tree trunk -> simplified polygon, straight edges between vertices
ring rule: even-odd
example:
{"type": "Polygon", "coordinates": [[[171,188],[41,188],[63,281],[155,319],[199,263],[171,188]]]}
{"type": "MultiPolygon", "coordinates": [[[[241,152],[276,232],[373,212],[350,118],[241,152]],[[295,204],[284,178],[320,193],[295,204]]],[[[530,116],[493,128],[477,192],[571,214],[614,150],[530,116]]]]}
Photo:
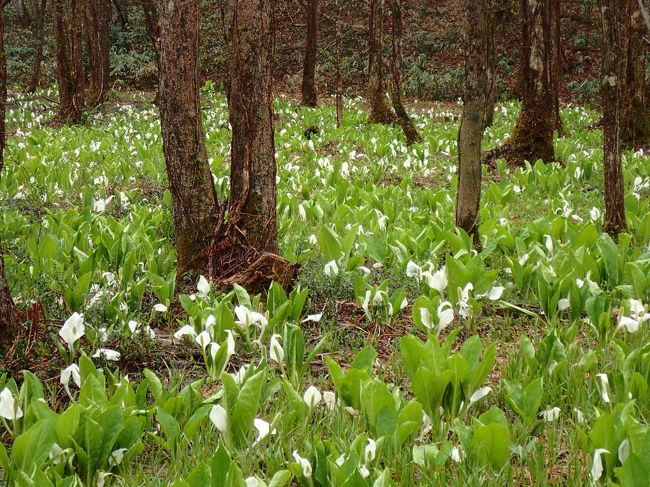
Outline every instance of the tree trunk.
{"type": "Polygon", "coordinates": [[[487,74],[487,95],[486,110],[484,122],[485,128],[492,126],[494,121],[494,114],[496,102],[495,82],[496,66],[496,51],[495,42],[496,20],[496,9],[495,0],[489,0],[487,6],[487,35],[486,39],[487,45],[486,76],[487,74]]]}
{"type": "Polygon", "coordinates": [[[61,123],[71,122],[76,123],[80,121],[84,106],[84,77],[82,59],[82,47],[81,43],[82,23],[84,8],[84,0],[52,0],[52,14],[54,25],[56,44],[57,76],[59,91],[60,106],[57,120],[61,123]]]}
{"type": "Polygon", "coordinates": [[[43,57],[44,43],[44,24],[47,13],[47,0],[37,0],[35,16],[35,55],[33,71],[28,91],[30,93],[34,93],[37,89],[40,83],[43,57]]]}
{"type": "Polygon", "coordinates": [[[624,203],[624,188],[621,161],[621,116],[626,65],[626,61],[624,41],[624,29],[626,6],[627,0],[601,0],[602,28],[602,93],[603,115],[604,159],[605,224],[603,229],[615,238],[620,232],[626,231],[626,221],[624,203]]]}
{"type": "Polygon", "coordinates": [[[336,110],[337,128],[341,127],[343,120],[343,87],[341,69],[342,56],[341,35],[341,28],[340,9],[339,0],[336,0],[336,25],[335,32],[336,40],[335,38],[336,48],[336,94],[335,98],[336,110]]]}
{"type": "Polygon", "coordinates": [[[180,274],[192,270],[201,270],[207,262],[205,257],[201,257],[210,240],[211,233],[218,219],[218,203],[211,172],[207,159],[199,96],[198,52],[199,46],[199,0],[168,0],[160,12],[160,31],[159,102],[163,147],[172,200],[175,229],[175,243],[180,274]]]}
{"type": "Polygon", "coordinates": [[[32,17],[27,7],[25,0],[19,0],[17,1],[18,19],[18,24],[23,28],[27,28],[31,25],[32,21],[32,17]]]}
{"type": "Polygon", "coordinates": [[[554,130],[561,134],[564,130],[560,112],[560,90],[563,70],[562,69],[561,34],[561,4],[560,0],[554,0],[549,2],[550,14],[550,29],[551,51],[550,70],[551,98],[554,120],[554,130]]]}
{"type": "Polygon", "coordinates": [[[85,0],[85,12],[84,33],[90,69],[88,92],[87,98],[90,105],[95,106],[102,102],[110,84],[110,58],[109,31],[111,11],[111,4],[105,0],[85,0]]]}
{"type": "Polygon", "coordinates": [[[645,69],[646,61],[644,39],[646,32],[641,7],[637,0],[627,0],[625,21],[624,41],[626,57],[626,71],[624,79],[623,96],[621,112],[621,140],[624,147],[638,149],[650,143],[650,106],[645,96],[645,69]]]}
{"type": "MultiPolygon", "coordinates": [[[[160,67],[160,56],[159,51],[160,37],[159,14],[159,8],[156,0],[140,0],[144,15],[145,23],[145,27],[155,54],[157,67],[160,67]]],[[[159,100],[160,92],[158,90],[153,101],[154,105],[159,105],[159,100]]]]}
{"type": "Polygon", "coordinates": [[[390,65],[391,75],[391,100],[397,121],[403,130],[407,140],[407,146],[421,141],[421,138],[406,110],[402,102],[401,93],[402,40],[402,10],[400,0],[387,0],[391,11],[392,26],[391,47],[392,48],[390,65]]]}
{"type": "Polygon", "coordinates": [[[487,0],[467,0],[465,7],[465,77],[463,95],[464,99],[463,110],[458,137],[459,160],[458,171],[458,187],[455,218],[457,227],[464,229],[468,234],[473,236],[475,245],[480,245],[477,218],[480,201],[482,172],[481,155],[481,145],[486,113],[488,86],[487,63],[488,65],[489,28],[487,0]]]}
{"type": "Polygon", "coordinates": [[[393,123],[393,117],[386,102],[385,95],[385,89],[383,77],[383,44],[384,22],[384,0],[370,0],[369,33],[369,73],[368,90],[369,116],[368,121],[371,123],[393,123]]]}
{"type": "Polygon", "coordinates": [[[554,39],[554,26],[559,17],[555,14],[559,0],[521,0],[522,26],[522,47],[521,51],[522,85],[523,96],[521,112],[518,121],[511,137],[497,153],[516,165],[523,165],[526,160],[533,163],[540,159],[546,162],[554,161],[553,133],[557,125],[557,91],[555,78],[558,77],[558,71],[555,67],[556,57],[553,51],[558,47],[554,39]]]}
{"type": "MultiPolygon", "coordinates": [[[[129,25],[128,16],[125,10],[126,5],[124,7],[121,5],[119,0],[112,0],[112,5],[114,7],[117,14],[117,19],[119,19],[120,25],[122,30],[129,30],[129,25]]],[[[105,0],[106,2],[110,2],[111,0],[105,0]]],[[[108,8],[110,8],[110,4],[109,6],[108,8]]]]}
{"type": "Polygon", "coordinates": [[[306,7],[307,26],[305,47],[303,68],[302,89],[302,105],[309,107],[317,107],[317,94],[315,84],[315,78],[318,30],[317,26],[318,0],[308,0],[306,7]]]}
{"type": "MultiPolygon", "coordinates": [[[[4,345],[11,341],[12,333],[17,320],[16,310],[5,277],[3,256],[0,247],[0,350],[4,349],[4,345]]],[[[5,138],[5,112],[7,96],[7,80],[6,63],[4,45],[4,6],[9,2],[0,0],[0,179],[2,175],[5,138]]]]}
{"type": "Polygon", "coordinates": [[[160,36],[159,17],[159,10],[155,0],[140,0],[144,15],[145,23],[145,27],[155,53],[157,59],[158,57],[160,36]]]}
{"type": "Polygon", "coordinates": [[[276,198],[275,184],[276,174],[272,96],[272,45],[271,0],[232,0],[231,5],[233,16],[231,33],[229,111],[232,133],[231,156],[231,200],[229,217],[239,230],[246,246],[262,251],[277,253],[276,198]]]}

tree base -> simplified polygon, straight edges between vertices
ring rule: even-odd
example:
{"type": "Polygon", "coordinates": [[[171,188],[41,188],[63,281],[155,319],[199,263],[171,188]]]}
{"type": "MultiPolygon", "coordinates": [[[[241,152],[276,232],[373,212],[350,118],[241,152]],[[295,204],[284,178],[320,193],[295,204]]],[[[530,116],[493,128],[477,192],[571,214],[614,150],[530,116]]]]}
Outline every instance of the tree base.
{"type": "Polygon", "coordinates": [[[215,279],[218,287],[223,288],[229,288],[236,284],[240,285],[248,291],[254,293],[261,293],[267,291],[272,282],[280,284],[285,290],[291,287],[295,279],[297,272],[297,266],[279,255],[268,252],[263,252],[253,260],[243,264],[236,272],[227,278],[215,279]]]}

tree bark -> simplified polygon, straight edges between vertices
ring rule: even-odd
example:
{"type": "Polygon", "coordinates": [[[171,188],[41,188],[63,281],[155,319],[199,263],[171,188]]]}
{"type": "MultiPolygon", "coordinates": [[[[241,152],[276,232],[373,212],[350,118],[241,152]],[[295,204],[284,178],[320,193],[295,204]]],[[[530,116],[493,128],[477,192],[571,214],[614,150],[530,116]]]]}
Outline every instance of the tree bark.
{"type": "Polygon", "coordinates": [[[335,98],[336,110],[337,128],[342,127],[343,117],[343,87],[341,69],[342,56],[341,35],[341,28],[340,9],[339,0],[336,0],[335,6],[336,10],[336,25],[335,29],[336,57],[336,93],[335,98]]]}
{"type": "Polygon", "coordinates": [[[645,67],[646,61],[644,39],[646,33],[641,6],[637,0],[627,0],[625,22],[624,40],[626,57],[626,70],[624,81],[621,121],[621,140],[624,147],[638,149],[650,143],[650,107],[645,95],[645,67]]]}
{"type": "Polygon", "coordinates": [[[92,107],[101,103],[110,85],[110,58],[109,31],[111,11],[111,4],[105,0],[85,0],[84,34],[90,69],[87,101],[92,107]]]}
{"type": "MultiPolygon", "coordinates": [[[[4,349],[4,345],[12,340],[13,329],[17,323],[17,313],[5,277],[3,256],[0,247],[0,350],[4,349]]],[[[4,16],[4,6],[9,2],[6,0],[0,0],[0,179],[2,176],[4,157],[5,133],[5,114],[7,95],[7,79],[6,62],[4,46],[4,29],[5,25],[4,16]]]]}
{"type": "Polygon", "coordinates": [[[175,242],[179,269],[181,273],[191,270],[201,270],[206,264],[206,259],[200,257],[209,244],[211,233],[217,222],[219,206],[207,157],[199,96],[198,52],[199,46],[199,0],[168,0],[160,12],[160,31],[159,102],[163,147],[172,200],[175,229],[175,242]]]}
{"type": "Polygon", "coordinates": [[[318,10],[318,0],[307,0],[306,11],[306,20],[307,28],[303,67],[302,90],[302,105],[308,107],[317,107],[317,94],[315,84],[316,58],[317,52],[317,44],[318,30],[317,26],[318,10]]]}
{"type": "Polygon", "coordinates": [[[455,218],[457,227],[461,228],[474,237],[474,243],[480,246],[477,218],[480,204],[482,169],[481,158],[481,145],[486,113],[488,86],[488,70],[489,26],[487,0],[466,0],[465,9],[465,77],[463,93],[464,100],[463,110],[458,137],[459,160],[458,169],[458,187],[455,218]]]}
{"type": "Polygon", "coordinates": [[[232,129],[231,160],[231,200],[229,217],[241,234],[245,245],[261,251],[277,252],[276,196],[275,185],[276,172],[272,96],[272,0],[231,0],[231,8],[233,15],[230,37],[231,42],[229,108],[230,122],[232,129]]]}
{"type": "Polygon", "coordinates": [[[484,122],[485,128],[493,126],[496,98],[495,86],[496,64],[496,51],[495,42],[496,20],[496,9],[495,0],[489,0],[487,6],[487,35],[486,39],[487,45],[487,60],[486,64],[487,86],[487,95],[486,110],[484,122]]]}
{"type": "Polygon", "coordinates": [[[57,120],[61,123],[71,122],[76,123],[80,121],[85,104],[84,93],[84,76],[82,60],[82,21],[84,9],[84,0],[52,0],[52,18],[53,16],[56,42],[57,78],[58,82],[60,106],[57,120]]]}
{"type": "Polygon", "coordinates": [[[603,116],[604,157],[605,231],[615,238],[620,233],[626,230],[626,221],[624,203],[624,188],[621,161],[621,117],[626,64],[624,41],[624,25],[627,0],[601,0],[602,40],[602,94],[603,116]]]}
{"type": "Polygon", "coordinates": [[[421,138],[403,104],[401,96],[401,78],[402,56],[402,34],[403,30],[402,19],[402,9],[400,0],[387,0],[390,8],[392,21],[391,52],[391,60],[390,64],[391,76],[391,101],[398,123],[402,128],[407,140],[407,146],[421,141],[421,138]]]}
{"type": "Polygon", "coordinates": [[[549,2],[550,12],[550,31],[551,51],[550,70],[551,98],[554,120],[554,130],[561,134],[564,130],[560,112],[560,90],[563,70],[562,69],[561,34],[561,4],[560,0],[554,0],[549,2]]]}
{"type": "Polygon", "coordinates": [[[384,0],[370,0],[369,31],[369,73],[368,90],[369,116],[368,121],[371,123],[393,123],[393,117],[386,102],[385,95],[385,89],[383,77],[383,51],[384,15],[384,0]]]}
{"type": "Polygon", "coordinates": [[[155,0],[140,0],[141,8],[142,6],[145,22],[145,27],[155,53],[157,59],[158,57],[160,36],[159,17],[159,10],[155,0]]]}
{"type": "Polygon", "coordinates": [[[37,89],[40,83],[43,57],[44,43],[44,24],[47,13],[47,0],[37,0],[35,16],[35,54],[33,71],[28,91],[30,93],[34,93],[37,89]]]}
{"type": "Polygon", "coordinates": [[[560,27],[554,27],[560,16],[555,14],[559,0],[521,0],[522,26],[522,47],[521,52],[522,86],[523,96],[521,112],[511,138],[497,153],[517,165],[523,165],[526,160],[533,163],[539,159],[545,162],[554,161],[553,135],[558,123],[557,109],[558,105],[558,92],[556,84],[559,77],[559,67],[556,67],[557,58],[554,51],[558,46],[553,34],[560,27]]]}

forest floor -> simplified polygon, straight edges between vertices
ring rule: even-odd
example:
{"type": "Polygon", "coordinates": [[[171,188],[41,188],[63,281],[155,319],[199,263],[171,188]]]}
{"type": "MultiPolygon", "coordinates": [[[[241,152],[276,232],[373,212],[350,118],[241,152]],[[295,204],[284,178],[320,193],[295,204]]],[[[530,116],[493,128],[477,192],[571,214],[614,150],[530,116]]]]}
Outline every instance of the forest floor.
{"type": "MultiPolygon", "coordinates": [[[[85,388],[67,395],[59,377],[70,361],[81,364],[85,381],[97,372],[102,378],[101,392],[112,402],[127,374],[139,409],[156,411],[138,448],[127,444],[128,458],[120,466],[106,463],[107,485],[168,485],[174,481],[190,483],[222,442],[244,476],[267,482],[288,467],[297,485],[370,485],[447,483],[477,485],[582,485],[588,482],[597,448],[616,451],[627,437],[631,455],[641,452],[650,403],[647,399],[650,332],[644,322],[650,297],[650,166],[645,153],[625,153],[626,200],[630,233],[615,243],[602,234],[602,142],[596,111],[569,105],[562,112],[566,135],[556,138],[557,164],[536,163],[514,170],[501,161],[485,171],[480,219],[483,250],[477,254],[466,235],[453,229],[459,104],[408,104],[425,142],[407,148],[399,127],[368,125],[361,101],[346,99],[343,127],[337,128],[332,100],[313,110],[297,107],[292,96],[281,95],[275,103],[280,253],[301,267],[290,295],[273,286],[265,296],[250,296],[239,288],[225,294],[205,288],[198,276],[176,277],[172,222],[157,115],[150,92],[119,92],[80,126],[51,127],[53,92],[31,97],[14,96],[9,105],[8,175],[0,184],[0,240],[6,245],[8,278],[19,307],[38,311],[4,359],[4,371],[21,383],[19,370],[30,370],[39,377],[47,404],[60,415],[77,407],[92,408],[85,388]],[[248,429],[240,438],[218,433],[206,417],[216,403],[226,405],[221,367],[239,380],[265,377],[253,416],[267,419],[278,432],[257,443],[248,429]],[[82,312],[86,331],[71,355],[57,334],[72,312],[82,312]],[[310,386],[336,393],[340,406],[301,409],[303,392],[310,386]],[[195,341],[205,331],[220,351],[234,337],[236,353],[226,359],[195,341]],[[88,372],[90,357],[100,348],[120,352],[118,362],[95,358],[102,371],[88,372]],[[440,397],[425,387],[447,373],[457,375],[440,397]],[[173,436],[161,409],[174,417],[184,434],[173,436]],[[312,461],[314,477],[309,479],[293,451],[312,461]],[[634,334],[621,324],[623,315],[641,324],[634,334]],[[375,458],[363,460],[371,440],[379,442],[375,458]],[[610,375],[607,403],[599,373],[610,375]],[[272,339],[282,344],[284,357],[278,361],[272,339]],[[598,431],[607,427],[617,440],[600,438],[598,431]],[[320,130],[308,140],[302,132],[312,125],[320,130]],[[146,368],[160,378],[159,387],[146,368]]],[[[229,147],[228,105],[220,93],[202,92],[208,152],[218,194],[227,198],[229,147]]],[[[486,151],[506,140],[519,110],[516,103],[501,104],[483,142],[486,151]]],[[[625,459],[603,456],[605,477],[625,480],[625,459]]],[[[78,471],[70,465],[64,475],[78,474],[89,486],[100,473],[78,471]]],[[[2,441],[10,447],[14,440],[6,433],[2,441]]]]}

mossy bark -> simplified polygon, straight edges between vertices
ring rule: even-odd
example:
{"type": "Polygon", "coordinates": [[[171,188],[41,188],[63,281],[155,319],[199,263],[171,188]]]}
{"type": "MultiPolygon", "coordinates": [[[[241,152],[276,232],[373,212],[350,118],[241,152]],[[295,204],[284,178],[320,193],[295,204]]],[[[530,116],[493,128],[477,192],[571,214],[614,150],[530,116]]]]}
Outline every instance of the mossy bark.
{"type": "MultiPolygon", "coordinates": [[[[17,317],[16,311],[5,276],[3,255],[0,250],[0,350],[4,350],[4,345],[11,342],[13,335],[13,330],[16,325],[17,317]]],[[[0,0],[0,179],[2,176],[3,164],[4,160],[5,132],[5,114],[7,95],[7,79],[6,62],[4,46],[4,6],[8,1],[0,0]]]]}
{"type": "Polygon", "coordinates": [[[229,108],[230,122],[233,131],[231,149],[231,200],[229,217],[237,226],[246,244],[260,251],[277,252],[276,195],[275,186],[276,172],[272,94],[272,11],[271,0],[235,0],[233,4],[233,22],[231,31],[229,108]]]}
{"type": "Polygon", "coordinates": [[[175,230],[175,243],[180,273],[192,270],[203,271],[208,259],[204,254],[219,216],[219,206],[207,158],[199,95],[198,55],[199,49],[199,0],[169,0],[161,10],[160,29],[159,102],[163,148],[171,193],[175,230]]]}
{"type": "Polygon", "coordinates": [[[87,95],[87,101],[90,106],[94,106],[102,102],[110,86],[109,28],[110,24],[111,4],[104,0],[85,0],[84,34],[90,71],[87,95]]]}
{"type": "Polygon", "coordinates": [[[600,0],[601,8],[602,32],[602,93],[603,115],[604,161],[605,231],[615,238],[622,232],[626,231],[626,222],[624,202],[624,189],[621,159],[621,117],[623,109],[624,83],[626,68],[626,61],[624,42],[624,18],[627,0],[600,0]]]}
{"type": "Polygon", "coordinates": [[[81,119],[85,104],[84,92],[85,88],[85,78],[82,60],[82,25],[85,0],[52,0],[51,4],[56,44],[57,77],[60,104],[57,120],[62,123],[78,123],[81,119]]]}
{"type": "Polygon", "coordinates": [[[402,43],[403,24],[402,19],[402,9],[400,0],[387,0],[390,8],[392,23],[390,72],[391,70],[391,90],[390,92],[392,105],[396,116],[397,122],[402,128],[407,140],[407,146],[421,141],[421,137],[414,125],[403,104],[401,94],[402,43]]]}
{"type": "Polygon", "coordinates": [[[47,0],[38,0],[36,3],[35,22],[34,35],[35,33],[34,58],[34,62],[30,84],[27,91],[30,93],[34,93],[40,84],[42,68],[45,37],[45,32],[44,25],[47,12],[47,0]]]}
{"type": "Polygon", "coordinates": [[[463,93],[463,111],[458,136],[459,161],[458,166],[458,186],[455,217],[456,226],[463,229],[473,237],[476,245],[480,245],[477,220],[480,202],[482,173],[481,154],[481,144],[484,126],[488,96],[488,77],[489,21],[487,13],[487,0],[467,0],[465,6],[465,37],[464,41],[465,59],[465,77],[463,93]]]}
{"type": "Polygon", "coordinates": [[[389,124],[394,121],[393,115],[386,101],[385,92],[383,58],[384,14],[384,0],[370,0],[369,6],[370,10],[369,21],[369,74],[367,95],[369,108],[368,122],[372,123],[380,123],[389,124]]]}
{"type": "Polygon", "coordinates": [[[621,119],[621,140],[624,148],[637,149],[650,144],[650,104],[647,98],[645,87],[645,79],[646,53],[644,37],[646,33],[646,29],[638,0],[627,0],[623,30],[626,61],[624,80],[621,119]]]}
{"type": "Polygon", "coordinates": [[[555,161],[553,136],[559,122],[558,87],[557,82],[559,75],[558,57],[555,52],[559,47],[555,34],[560,31],[556,24],[559,20],[559,0],[521,0],[522,30],[521,68],[522,72],[522,109],[515,128],[509,140],[496,152],[513,164],[522,165],[527,161],[533,163],[540,159],[545,162],[555,161]]]}

